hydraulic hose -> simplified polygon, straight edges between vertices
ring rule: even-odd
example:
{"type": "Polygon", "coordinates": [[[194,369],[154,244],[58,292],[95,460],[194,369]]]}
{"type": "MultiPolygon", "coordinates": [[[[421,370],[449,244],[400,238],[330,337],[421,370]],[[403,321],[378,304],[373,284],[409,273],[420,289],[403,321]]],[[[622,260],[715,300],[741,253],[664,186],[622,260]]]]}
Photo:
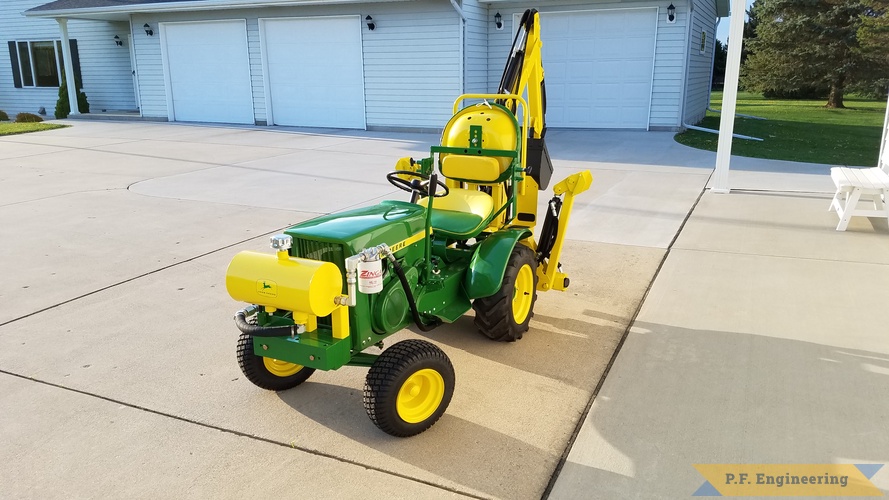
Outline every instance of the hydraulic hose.
{"type": "Polygon", "coordinates": [[[558,221],[562,204],[562,199],[556,196],[549,201],[547,215],[542,226],[537,247],[538,262],[542,262],[549,258],[550,254],[558,235],[558,221]]]}
{"type": "Polygon", "coordinates": [[[293,335],[295,325],[283,326],[261,326],[248,323],[246,319],[247,315],[247,310],[243,309],[236,312],[234,319],[238,328],[241,332],[254,337],[276,337],[293,335]]]}
{"type": "Polygon", "coordinates": [[[402,267],[395,258],[393,254],[389,252],[388,259],[397,275],[405,293],[412,315],[414,322],[421,331],[427,332],[432,330],[440,325],[441,321],[437,319],[428,324],[424,324],[421,318],[408,282],[402,267]]]}

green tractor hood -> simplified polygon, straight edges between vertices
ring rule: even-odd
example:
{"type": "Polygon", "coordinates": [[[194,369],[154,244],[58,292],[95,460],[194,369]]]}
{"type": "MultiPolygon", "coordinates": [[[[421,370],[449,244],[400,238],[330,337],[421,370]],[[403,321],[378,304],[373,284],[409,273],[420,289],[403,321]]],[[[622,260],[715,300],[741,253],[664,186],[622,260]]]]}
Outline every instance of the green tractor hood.
{"type": "MultiPolygon", "coordinates": [[[[294,249],[298,250],[300,246],[297,242],[323,242],[343,245],[347,253],[344,257],[357,254],[363,249],[385,243],[391,246],[425,230],[425,208],[416,204],[398,201],[384,201],[377,205],[327,215],[304,222],[290,228],[284,232],[294,238],[294,249]]],[[[318,260],[329,260],[320,256],[310,255],[297,251],[293,255],[318,260]]]]}

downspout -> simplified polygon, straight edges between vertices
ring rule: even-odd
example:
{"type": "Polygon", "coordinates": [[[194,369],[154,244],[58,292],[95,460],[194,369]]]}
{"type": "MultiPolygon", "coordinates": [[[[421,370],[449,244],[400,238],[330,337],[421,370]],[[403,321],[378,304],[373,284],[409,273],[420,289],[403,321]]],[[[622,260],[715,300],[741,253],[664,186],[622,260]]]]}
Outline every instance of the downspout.
{"type": "Polygon", "coordinates": [[[451,5],[452,5],[459,16],[464,23],[466,22],[466,17],[462,9],[456,1],[457,0],[450,0],[451,5]]]}
{"type": "Polygon", "coordinates": [[[686,22],[687,26],[684,47],[684,58],[683,62],[684,66],[684,75],[680,97],[681,100],[679,121],[682,126],[687,126],[685,123],[685,114],[687,102],[688,80],[690,68],[689,60],[690,56],[690,41],[691,31],[693,24],[692,20],[693,4],[694,0],[688,0],[688,6],[686,22]]]}
{"type": "Polygon", "coordinates": [[[62,53],[65,66],[65,76],[68,96],[70,109],[69,115],[80,115],[77,97],[79,89],[77,87],[75,79],[68,31],[66,18],[56,18],[60,28],[61,36],[62,53]]]}
{"type": "Polygon", "coordinates": [[[456,1],[457,0],[449,0],[461,20],[459,30],[459,57],[460,61],[459,66],[459,75],[460,85],[459,83],[460,94],[464,94],[465,90],[465,35],[466,17],[462,9],[456,1]]]}
{"type": "MultiPolygon", "coordinates": [[[[715,59],[716,41],[715,35],[722,18],[717,17],[713,37],[713,48],[711,52],[711,61],[708,88],[707,106],[706,110],[717,113],[721,111],[710,108],[712,93],[713,70],[712,65],[715,59]]],[[[683,93],[683,108],[682,112],[684,128],[708,133],[719,134],[718,130],[706,128],[689,124],[685,122],[685,112],[684,107],[686,103],[683,93]]],[[[757,141],[763,141],[763,139],[755,137],[732,133],[732,137],[736,138],[757,141]]],[[[766,119],[749,115],[737,114],[735,116],[762,120],[766,119]]],[[[690,39],[691,25],[692,25],[689,13],[689,28],[687,38],[687,44],[690,39]]],[[[686,61],[686,66],[685,85],[687,85],[688,77],[688,65],[686,61]]],[[[687,45],[685,50],[690,51],[690,46],[687,45]]]]}

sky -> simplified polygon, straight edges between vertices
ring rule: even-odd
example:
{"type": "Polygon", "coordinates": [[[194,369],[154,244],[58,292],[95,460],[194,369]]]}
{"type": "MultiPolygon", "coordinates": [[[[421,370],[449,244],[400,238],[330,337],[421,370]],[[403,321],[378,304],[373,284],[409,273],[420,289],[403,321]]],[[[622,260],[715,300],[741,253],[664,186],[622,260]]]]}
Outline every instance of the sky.
{"type": "MultiPolygon", "coordinates": [[[[731,19],[727,17],[721,19],[716,35],[717,39],[725,43],[727,42],[730,20],[731,19]]],[[[747,0],[747,9],[753,4],[754,0],[747,0]]]]}

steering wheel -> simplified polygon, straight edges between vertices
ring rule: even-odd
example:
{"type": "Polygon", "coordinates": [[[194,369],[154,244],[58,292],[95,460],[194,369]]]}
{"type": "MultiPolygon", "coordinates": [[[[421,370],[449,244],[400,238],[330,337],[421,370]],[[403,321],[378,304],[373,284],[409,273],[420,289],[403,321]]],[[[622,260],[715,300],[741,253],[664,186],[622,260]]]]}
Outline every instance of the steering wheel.
{"type": "MultiPolygon", "coordinates": [[[[394,186],[404,191],[426,197],[429,197],[429,176],[418,172],[402,170],[396,170],[386,174],[386,179],[394,186]],[[399,176],[413,177],[412,181],[405,179],[399,176]]],[[[443,197],[449,194],[449,187],[435,177],[435,183],[439,189],[436,189],[434,197],[443,197]]]]}

